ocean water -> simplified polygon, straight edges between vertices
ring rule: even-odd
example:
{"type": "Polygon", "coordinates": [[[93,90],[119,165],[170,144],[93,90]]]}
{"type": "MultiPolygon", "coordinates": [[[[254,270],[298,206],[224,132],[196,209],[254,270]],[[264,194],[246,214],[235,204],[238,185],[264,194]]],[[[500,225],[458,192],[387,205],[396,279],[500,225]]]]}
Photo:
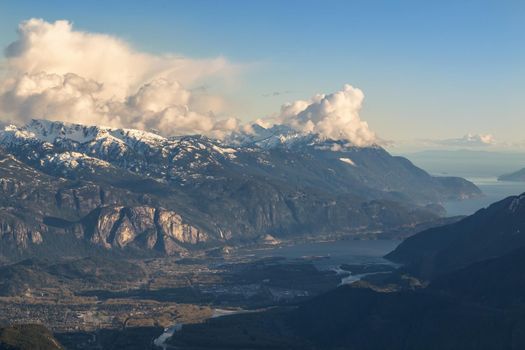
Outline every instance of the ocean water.
{"type": "Polygon", "coordinates": [[[483,191],[484,197],[463,201],[453,201],[444,203],[449,216],[462,215],[471,215],[478,210],[507,197],[525,192],[525,183],[497,181],[499,176],[513,172],[525,167],[525,153],[507,152],[495,152],[479,150],[457,150],[451,151],[441,150],[430,150],[414,153],[402,154],[416,165],[436,176],[460,176],[473,182],[483,191]]]}
{"type": "Polygon", "coordinates": [[[483,196],[478,198],[461,201],[455,201],[445,202],[444,206],[449,216],[462,215],[470,215],[474,213],[478,210],[486,207],[493,203],[513,195],[517,195],[525,192],[525,182],[514,182],[498,181],[496,177],[473,177],[467,179],[477,185],[483,191],[483,196]]]}

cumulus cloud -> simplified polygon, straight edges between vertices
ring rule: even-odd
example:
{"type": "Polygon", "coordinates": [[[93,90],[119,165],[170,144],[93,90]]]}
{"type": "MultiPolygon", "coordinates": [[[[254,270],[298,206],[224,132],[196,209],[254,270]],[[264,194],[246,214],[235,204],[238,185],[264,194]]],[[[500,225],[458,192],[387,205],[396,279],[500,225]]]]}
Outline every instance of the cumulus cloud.
{"type": "MultiPolygon", "coordinates": [[[[378,142],[378,138],[365,121],[361,120],[359,113],[361,109],[364,98],[364,94],[361,90],[350,85],[346,84],[341,90],[330,94],[318,94],[307,100],[299,100],[283,105],[279,114],[270,122],[286,124],[299,131],[317,133],[324,137],[337,140],[345,140],[357,146],[368,146],[378,142]]],[[[269,120],[261,122],[268,124],[269,120]]]]}
{"type": "Polygon", "coordinates": [[[153,55],[136,51],[123,41],[113,36],[76,31],[68,21],[58,21],[50,23],[40,19],[31,19],[20,24],[18,31],[19,38],[6,48],[5,76],[0,83],[0,110],[5,118],[21,122],[34,118],[39,118],[122,127],[143,128],[154,128],[167,135],[195,133],[217,136],[237,128],[238,122],[235,118],[219,119],[216,114],[222,112],[223,102],[220,97],[189,90],[185,86],[213,76],[229,77],[236,68],[222,57],[198,60],[172,55],[153,55]]]}
{"type": "MultiPolygon", "coordinates": [[[[0,119],[23,123],[35,118],[119,127],[154,129],[164,135],[201,134],[221,138],[232,131],[249,129],[249,125],[240,125],[238,118],[224,117],[225,101],[219,96],[211,95],[203,84],[207,79],[228,78],[239,68],[221,57],[209,59],[192,59],[175,55],[153,55],[135,50],[122,40],[113,36],[75,30],[70,22],[62,20],[50,23],[40,19],[31,19],[20,23],[18,30],[18,38],[5,49],[5,74],[0,79],[0,119]]],[[[317,133],[326,138],[345,140],[359,146],[365,146],[378,142],[376,137],[359,115],[364,97],[363,91],[346,84],[341,90],[330,94],[318,94],[307,100],[299,100],[283,105],[279,113],[270,118],[258,121],[260,125],[285,124],[299,131],[317,133]]],[[[275,97],[290,91],[272,93],[275,97]]]]}

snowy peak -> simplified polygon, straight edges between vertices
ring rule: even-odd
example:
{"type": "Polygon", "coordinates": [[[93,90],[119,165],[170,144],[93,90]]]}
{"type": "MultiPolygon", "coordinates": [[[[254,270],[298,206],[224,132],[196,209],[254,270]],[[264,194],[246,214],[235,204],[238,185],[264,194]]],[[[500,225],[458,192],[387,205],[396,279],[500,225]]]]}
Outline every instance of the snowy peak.
{"type": "Polygon", "coordinates": [[[65,139],[80,143],[83,143],[91,141],[102,136],[106,133],[104,129],[94,126],[89,127],[77,124],[72,124],[61,122],[56,122],[44,120],[38,120],[34,119],[29,123],[18,130],[26,133],[28,137],[32,137],[44,141],[52,143],[59,139],[65,139]]]}
{"type": "Polygon", "coordinates": [[[33,120],[26,125],[20,127],[13,125],[7,126],[0,134],[0,146],[6,150],[42,168],[56,170],[63,174],[83,169],[93,172],[97,169],[115,167],[140,175],[164,181],[168,179],[181,181],[206,177],[211,168],[229,166],[236,158],[236,149],[225,146],[220,142],[203,136],[185,136],[166,138],[156,134],[139,130],[92,126],[42,120],[33,120]]]}
{"type": "MultiPolygon", "coordinates": [[[[317,134],[298,131],[287,125],[276,125],[266,128],[258,124],[253,124],[245,131],[234,133],[224,142],[236,147],[258,147],[264,149],[284,148],[298,150],[302,148],[330,151],[347,151],[359,147],[346,141],[330,139],[317,134]]],[[[379,146],[371,146],[372,148],[379,146]]]]}
{"type": "Polygon", "coordinates": [[[276,147],[287,144],[290,140],[302,138],[308,135],[302,134],[285,125],[276,125],[269,128],[266,128],[258,124],[252,124],[247,130],[233,133],[225,140],[225,143],[238,147],[259,147],[267,149],[276,147]]]}
{"type": "Polygon", "coordinates": [[[235,132],[222,141],[211,139],[198,135],[179,136],[166,138],[155,133],[135,129],[115,128],[99,126],[92,126],[63,122],[34,119],[24,126],[8,125],[0,133],[0,142],[8,144],[30,142],[46,143],[53,145],[75,144],[88,148],[117,148],[121,151],[125,148],[144,148],[153,149],[172,148],[182,144],[194,143],[207,146],[214,145],[213,150],[223,154],[233,154],[235,149],[250,148],[260,148],[266,150],[280,148],[297,150],[310,149],[329,151],[348,151],[359,147],[345,141],[328,139],[317,134],[298,131],[287,125],[276,125],[267,128],[257,124],[251,125],[247,130],[235,132]]]}
{"type": "Polygon", "coordinates": [[[165,141],[166,139],[159,135],[149,132],[131,129],[124,129],[96,126],[89,126],[64,122],[33,119],[31,122],[21,127],[10,125],[4,128],[3,134],[11,134],[17,138],[35,139],[40,141],[52,143],[59,141],[67,141],[81,144],[103,139],[111,139],[116,142],[120,142],[127,143],[131,141],[139,141],[152,144],[165,141]]]}

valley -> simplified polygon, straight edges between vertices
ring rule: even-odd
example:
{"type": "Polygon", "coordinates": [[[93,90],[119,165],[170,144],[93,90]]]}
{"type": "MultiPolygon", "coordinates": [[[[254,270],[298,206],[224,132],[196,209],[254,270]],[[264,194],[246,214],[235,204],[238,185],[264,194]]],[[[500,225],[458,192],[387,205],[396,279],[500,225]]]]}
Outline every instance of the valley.
{"type": "Polygon", "coordinates": [[[23,127],[8,126],[0,135],[2,164],[0,168],[2,199],[0,246],[0,325],[44,325],[66,349],[125,349],[213,348],[315,348],[315,343],[298,331],[289,319],[319,298],[348,289],[379,293],[412,293],[428,286],[425,277],[383,257],[422,232],[462,223],[462,216],[447,216],[443,204],[453,201],[478,200],[483,194],[475,184],[459,177],[432,176],[401,157],[394,157],[379,146],[358,147],[284,127],[256,128],[256,134],[235,133],[221,141],[198,136],[167,138],[141,131],[35,120],[23,127]],[[237,329],[217,343],[214,326],[237,329]]]}
{"type": "Polygon", "coordinates": [[[353,270],[355,266],[380,266],[384,261],[381,257],[397,245],[399,241],[350,241],[298,243],[287,245],[270,245],[236,249],[227,253],[213,251],[185,258],[171,257],[116,261],[105,258],[84,258],[58,262],[32,259],[0,267],[0,272],[10,288],[0,288],[0,324],[42,324],[49,328],[68,349],[95,349],[109,339],[134,339],[129,348],[144,349],[167,328],[177,324],[201,323],[220,312],[238,312],[244,310],[262,311],[277,306],[292,305],[335,288],[350,276],[350,271],[355,271],[357,276],[364,271],[353,270]],[[347,264],[346,270],[339,269],[343,262],[347,264]]]}
{"type": "Polygon", "coordinates": [[[375,274],[363,277],[360,281],[343,286],[290,307],[280,307],[255,314],[237,315],[184,326],[168,342],[173,348],[192,349],[433,349],[521,349],[525,344],[524,328],[525,312],[523,295],[525,288],[523,281],[524,258],[523,225],[524,195],[508,197],[455,223],[423,231],[407,239],[385,258],[403,264],[400,268],[387,274],[375,274]]]}

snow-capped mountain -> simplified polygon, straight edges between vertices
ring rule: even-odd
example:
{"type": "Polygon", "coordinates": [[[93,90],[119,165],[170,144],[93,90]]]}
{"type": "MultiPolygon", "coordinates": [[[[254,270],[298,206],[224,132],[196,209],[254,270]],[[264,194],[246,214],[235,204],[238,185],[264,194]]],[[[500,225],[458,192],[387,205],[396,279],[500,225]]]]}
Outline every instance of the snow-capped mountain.
{"type": "MultiPolygon", "coordinates": [[[[218,244],[256,240],[269,234],[282,238],[295,235],[376,231],[422,222],[436,217],[436,203],[444,199],[463,198],[479,194],[479,190],[472,184],[460,178],[433,177],[401,157],[393,157],[380,147],[355,147],[344,142],[322,138],[317,135],[297,132],[286,126],[262,127],[255,124],[249,132],[233,134],[225,140],[217,140],[195,135],[166,138],[151,132],[35,120],[24,126],[7,126],[0,133],[0,148],[8,160],[2,162],[4,190],[4,208],[24,208],[32,213],[34,225],[23,232],[67,232],[101,247],[134,248],[172,253],[187,249],[187,245],[218,244]],[[20,168],[21,173],[37,173],[43,180],[35,184],[29,174],[25,179],[8,172],[7,165],[20,168]]],[[[6,227],[14,227],[19,224],[12,209],[0,216],[5,223],[2,235],[6,234],[6,227]]]]}
{"type": "Polygon", "coordinates": [[[246,131],[232,133],[224,142],[239,147],[256,147],[268,150],[269,149],[280,148],[295,149],[305,147],[310,147],[315,149],[336,151],[347,150],[358,147],[351,144],[347,141],[333,140],[315,134],[298,131],[287,125],[275,125],[267,128],[255,123],[250,126],[246,131]]]}
{"type": "Polygon", "coordinates": [[[204,171],[210,166],[219,165],[221,161],[235,159],[235,150],[231,148],[222,146],[219,141],[211,140],[201,136],[165,138],[154,133],[137,130],[82,125],[42,120],[33,120],[28,124],[21,127],[10,125],[0,132],[0,145],[8,150],[12,150],[22,155],[29,161],[38,162],[43,166],[55,164],[74,170],[80,164],[95,164],[99,166],[107,166],[112,165],[159,180],[165,180],[169,178],[183,178],[187,176],[198,176],[197,170],[204,171]],[[180,169],[176,164],[183,163],[189,170],[180,169]]]}

